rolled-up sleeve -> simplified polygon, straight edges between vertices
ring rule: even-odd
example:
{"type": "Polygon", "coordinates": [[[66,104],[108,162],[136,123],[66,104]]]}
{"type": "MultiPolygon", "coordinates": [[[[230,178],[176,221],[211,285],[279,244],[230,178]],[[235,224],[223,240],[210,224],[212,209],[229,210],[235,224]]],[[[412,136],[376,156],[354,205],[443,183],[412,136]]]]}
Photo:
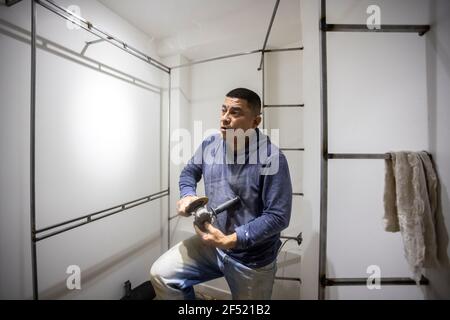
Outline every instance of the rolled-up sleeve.
{"type": "Polygon", "coordinates": [[[247,223],[236,228],[237,242],[236,249],[245,249],[253,246],[279,233],[289,225],[292,207],[292,187],[287,160],[281,152],[276,155],[279,157],[279,168],[276,174],[262,176],[262,193],[263,211],[258,217],[247,223]]]}

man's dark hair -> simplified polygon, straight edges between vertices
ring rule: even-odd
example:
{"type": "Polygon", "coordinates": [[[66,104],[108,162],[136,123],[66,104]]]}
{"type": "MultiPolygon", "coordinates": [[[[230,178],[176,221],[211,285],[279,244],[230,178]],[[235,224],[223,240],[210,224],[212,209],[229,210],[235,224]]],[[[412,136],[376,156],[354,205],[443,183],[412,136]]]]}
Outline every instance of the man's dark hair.
{"type": "Polygon", "coordinates": [[[233,98],[237,98],[241,99],[246,100],[252,111],[255,115],[260,115],[261,113],[261,100],[258,94],[253,91],[250,90],[245,88],[236,88],[229,92],[226,96],[226,97],[233,98]]]}

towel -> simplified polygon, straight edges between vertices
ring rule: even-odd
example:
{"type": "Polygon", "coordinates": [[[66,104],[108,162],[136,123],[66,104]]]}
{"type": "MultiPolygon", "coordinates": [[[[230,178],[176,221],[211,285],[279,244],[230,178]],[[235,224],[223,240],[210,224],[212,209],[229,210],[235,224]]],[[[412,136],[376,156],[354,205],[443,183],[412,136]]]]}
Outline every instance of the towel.
{"type": "Polygon", "coordinates": [[[384,218],[385,230],[389,232],[396,232],[400,231],[403,241],[405,257],[411,269],[415,280],[418,284],[425,268],[438,266],[435,219],[437,207],[437,176],[430,158],[426,152],[389,152],[389,158],[385,162],[384,218]]]}

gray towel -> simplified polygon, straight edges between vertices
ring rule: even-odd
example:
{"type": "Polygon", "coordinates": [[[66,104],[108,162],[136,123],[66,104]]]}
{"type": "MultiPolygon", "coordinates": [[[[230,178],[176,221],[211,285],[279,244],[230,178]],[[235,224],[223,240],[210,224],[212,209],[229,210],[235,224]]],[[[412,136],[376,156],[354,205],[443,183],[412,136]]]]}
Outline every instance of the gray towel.
{"type": "Polygon", "coordinates": [[[386,232],[396,232],[400,231],[403,239],[405,257],[414,275],[414,279],[418,282],[422,276],[424,268],[434,267],[438,265],[435,226],[435,218],[437,206],[437,176],[429,156],[426,152],[390,152],[390,159],[385,160],[384,220],[386,232]]]}

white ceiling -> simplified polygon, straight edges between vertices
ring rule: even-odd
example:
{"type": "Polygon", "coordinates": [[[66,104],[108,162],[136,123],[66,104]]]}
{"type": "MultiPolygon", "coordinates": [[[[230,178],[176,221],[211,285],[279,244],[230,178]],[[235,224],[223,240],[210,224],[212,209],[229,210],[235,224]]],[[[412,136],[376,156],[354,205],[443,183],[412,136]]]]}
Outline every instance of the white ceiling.
{"type": "MultiPolygon", "coordinates": [[[[155,43],[158,55],[162,57],[178,54],[182,54],[192,60],[196,60],[221,55],[257,49],[262,47],[275,3],[275,0],[126,0],[99,0],[99,1],[148,35],[155,43]]],[[[281,0],[268,43],[268,47],[283,47],[301,43],[300,0],[281,0]]]]}

